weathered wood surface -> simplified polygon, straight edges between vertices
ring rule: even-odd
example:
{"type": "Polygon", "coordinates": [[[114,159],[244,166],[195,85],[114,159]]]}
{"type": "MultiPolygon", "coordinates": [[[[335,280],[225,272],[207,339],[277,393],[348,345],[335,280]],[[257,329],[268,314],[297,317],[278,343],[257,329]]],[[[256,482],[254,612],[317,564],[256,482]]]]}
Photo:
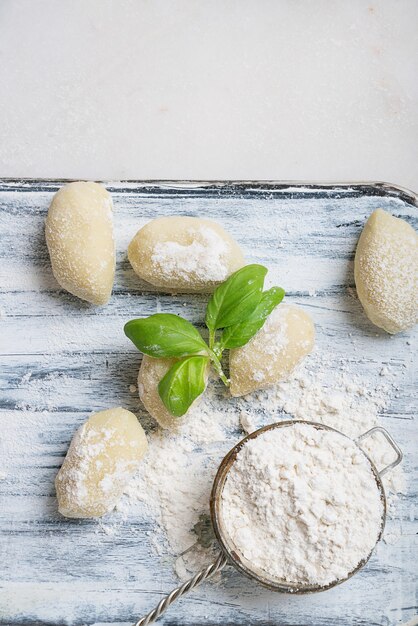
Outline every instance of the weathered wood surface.
{"type": "Polygon", "coordinates": [[[358,370],[367,381],[383,363],[402,373],[400,391],[381,418],[405,451],[405,470],[410,476],[408,494],[399,501],[396,518],[388,521],[387,532],[400,535],[396,543],[381,544],[366,568],[348,582],[325,593],[296,598],[263,590],[230,569],[221,588],[207,584],[173,607],[160,623],[168,625],[288,625],[297,626],[395,625],[416,615],[417,529],[413,508],[417,503],[416,462],[416,331],[391,338],[368,323],[353,293],[353,251],[365,218],[379,205],[417,226],[418,214],[411,198],[394,190],[375,187],[306,188],[294,186],[252,185],[108,183],[115,205],[114,216],[118,259],[114,293],[108,306],[96,309],[62,291],[51,274],[44,237],[44,219],[52,195],[62,183],[5,181],[0,184],[0,340],[1,344],[0,471],[7,475],[0,483],[0,624],[68,624],[130,623],[145,613],[177,583],[169,557],[155,555],[149,537],[154,524],[140,503],[131,508],[127,520],[121,519],[116,536],[106,536],[95,521],[68,521],[57,514],[53,481],[73,433],[89,412],[118,404],[134,411],[146,423],[145,413],[128,386],[135,382],[140,356],[121,332],[124,322],[134,316],[161,311],[178,311],[201,324],[205,297],[185,295],[173,296],[153,293],[135,277],[126,258],[127,243],[139,227],[153,217],[172,214],[205,216],[219,221],[242,244],[249,260],[269,266],[271,281],[285,286],[289,298],[310,309],[317,327],[317,342],[337,362],[343,356],[358,364],[358,370]]]}

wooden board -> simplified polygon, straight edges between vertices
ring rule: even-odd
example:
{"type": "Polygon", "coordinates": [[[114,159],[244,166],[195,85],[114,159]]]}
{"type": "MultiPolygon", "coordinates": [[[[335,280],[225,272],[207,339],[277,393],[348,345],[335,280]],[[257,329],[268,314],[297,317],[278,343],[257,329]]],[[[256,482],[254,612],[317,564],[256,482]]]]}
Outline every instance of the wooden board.
{"type": "Polygon", "coordinates": [[[220,222],[241,244],[249,260],[269,266],[271,276],[286,289],[289,299],[308,308],[316,322],[318,344],[337,362],[341,356],[350,358],[366,381],[383,364],[405,371],[399,392],[381,418],[405,451],[404,467],[410,478],[408,495],[400,499],[395,519],[388,521],[388,533],[400,534],[396,543],[381,544],[366,568],[345,584],[330,591],[305,597],[292,597],[263,590],[230,569],[220,587],[207,584],[176,605],[159,623],[169,625],[279,625],[296,626],[395,625],[417,614],[416,598],[417,526],[413,515],[416,504],[416,413],[416,332],[390,337],[370,324],[353,294],[353,252],[365,218],[379,206],[417,226],[416,198],[410,193],[385,185],[306,185],[263,183],[106,183],[113,197],[117,255],[115,290],[109,305],[96,309],[62,291],[52,276],[44,238],[44,220],[52,195],[64,181],[4,181],[0,183],[0,340],[1,344],[0,471],[7,475],[0,483],[0,624],[129,624],[145,614],[177,583],[170,556],[154,554],[150,539],[154,523],[139,504],[121,524],[116,537],[99,532],[97,522],[64,520],[57,513],[53,482],[74,431],[90,411],[120,404],[136,412],[142,421],[146,413],[128,387],[135,382],[140,356],[122,334],[123,323],[132,317],[160,311],[178,311],[201,324],[206,299],[201,296],[169,296],[146,291],[129,266],[126,256],[127,243],[142,224],[154,217],[173,214],[204,216],[220,222]]]}

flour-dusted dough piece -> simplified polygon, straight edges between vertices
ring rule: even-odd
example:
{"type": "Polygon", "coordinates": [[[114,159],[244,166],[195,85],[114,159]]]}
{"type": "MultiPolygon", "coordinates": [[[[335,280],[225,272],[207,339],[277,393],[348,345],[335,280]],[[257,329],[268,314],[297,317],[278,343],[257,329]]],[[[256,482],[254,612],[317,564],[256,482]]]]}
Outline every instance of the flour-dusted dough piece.
{"type": "Polygon", "coordinates": [[[104,187],[94,182],[75,182],[64,186],[54,195],[46,221],[46,239],[54,275],[59,284],[66,290],[84,300],[97,305],[104,305],[109,299],[112,291],[115,269],[115,249],[113,235],[112,210],[112,198],[104,187]]]}
{"type": "Polygon", "coordinates": [[[242,267],[245,263],[241,249],[231,236],[218,224],[210,220],[191,217],[179,217],[173,216],[154,219],[138,231],[128,247],[128,258],[134,270],[142,279],[159,288],[187,292],[196,292],[213,291],[217,285],[227,279],[229,275],[242,267]]]}
{"type": "Polygon", "coordinates": [[[146,436],[135,415],[124,409],[119,407],[94,413],[89,418],[75,433],[62,466],[57,475],[55,483],[60,513],[66,517],[77,518],[99,517],[112,510],[120,498],[127,484],[137,469],[140,461],[148,447],[146,436]]]}
{"type": "Polygon", "coordinates": [[[138,390],[139,396],[146,409],[150,414],[162,427],[167,429],[174,428],[181,418],[178,418],[170,414],[163,403],[158,392],[158,384],[170,368],[178,360],[174,358],[154,358],[143,354],[141,365],[138,374],[138,390]]]}
{"type": "Polygon", "coordinates": [[[230,390],[232,396],[241,396],[269,386],[287,378],[300,361],[311,351],[314,345],[315,333],[313,322],[309,315],[300,308],[293,305],[280,304],[269,316],[261,330],[244,346],[230,351],[230,390]]]}
{"type": "Polygon", "coordinates": [[[357,293],[368,317],[374,324],[390,333],[394,334],[413,326],[418,321],[418,234],[406,221],[392,216],[381,209],[376,209],[369,218],[361,234],[356,251],[354,268],[357,293]]]}
{"type": "MultiPolygon", "coordinates": [[[[171,358],[154,358],[143,354],[143,356],[138,376],[138,388],[139,396],[146,409],[150,414],[163,428],[170,429],[176,428],[187,416],[187,413],[201,400],[201,395],[196,399],[190,408],[188,412],[180,418],[174,416],[167,410],[160,397],[158,391],[158,384],[170,368],[179,359],[171,358]]],[[[206,383],[208,378],[209,367],[206,374],[206,383]]]]}

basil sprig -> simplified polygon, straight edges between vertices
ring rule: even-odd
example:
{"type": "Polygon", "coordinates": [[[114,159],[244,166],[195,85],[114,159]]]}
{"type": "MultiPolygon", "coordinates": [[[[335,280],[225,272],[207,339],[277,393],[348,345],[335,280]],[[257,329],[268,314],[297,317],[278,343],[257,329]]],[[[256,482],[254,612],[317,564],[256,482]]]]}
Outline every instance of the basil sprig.
{"type": "Polygon", "coordinates": [[[184,415],[196,398],[202,394],[205,389],[209,363],[211,364],[225,385],[229,386],[229,381],[223,371],[221,361],[224,350],[244,346],[261,329],[266,319],[283,298],[285,293],[281,287],[274,287],[263,293],[264,280],[268,270],[263,265],[253,264],[242,268],[230,276],[224,283],[220,284],[209,299],[206,312],[206,325],[209,331],[209,343],[205,342],[197,329],[188,321],[176,315],[158,313],[145,318],[131,320],[124,326],[124,332],[139,350],[154,358],[175,357],[180,358],[166,373],[158,385],[158,391],[161,399],[168,411],[176,418],[184,415]],[[221,335],[218,341],[216,335],[220,330],[221,335]]]}

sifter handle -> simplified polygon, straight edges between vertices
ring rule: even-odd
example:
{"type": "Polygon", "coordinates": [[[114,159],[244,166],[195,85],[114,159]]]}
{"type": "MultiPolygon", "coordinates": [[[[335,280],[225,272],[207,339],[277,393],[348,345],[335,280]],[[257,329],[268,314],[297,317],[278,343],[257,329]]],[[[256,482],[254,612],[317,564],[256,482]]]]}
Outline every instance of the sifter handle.
{"type": "Polygon", "coordinates": [[[169,607],[173,602],[199,585],[204,581],[210,578],[219,571],[223,569],[227,562],[226,558],[221,552],[216,560],[210,565],[203,569],[192,578],[187,581],[182,585],[173,590],[173,591],[160,601],[156,608],[149,613],[134,624],[134,626],[147,626],[155,622],[169,607]]]}
{"type": "Polygon", "coordinates": [[[386,439],[396,453],[397,455],[396,459],[390,464],[378,471],[379,476],[381,477],[396,466],[402,461],[403,455],[402,451],[386,429],[379,426],[375,426],[358,437],[356,441],[359,444],[368,437],[375,432],[380,432],[386,439]]]}

